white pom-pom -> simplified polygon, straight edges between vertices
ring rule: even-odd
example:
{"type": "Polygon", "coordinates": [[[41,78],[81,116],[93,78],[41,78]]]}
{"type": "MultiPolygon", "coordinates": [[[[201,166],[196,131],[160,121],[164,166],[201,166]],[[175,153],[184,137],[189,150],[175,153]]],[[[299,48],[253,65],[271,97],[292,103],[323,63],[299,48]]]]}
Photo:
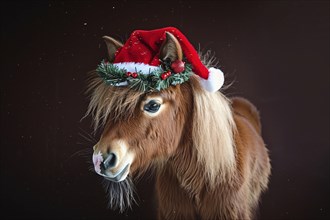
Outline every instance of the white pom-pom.
{"type": "Polygon", "coordinates": [[[207,80],[202,78],[200,78],[200,82],[204,89],[212,93],[217,91],[223,86],[224,82],[224,76],[223,72],[219,69],[212,67],[208,69],[209,71],[209,76],[207,80]]]}

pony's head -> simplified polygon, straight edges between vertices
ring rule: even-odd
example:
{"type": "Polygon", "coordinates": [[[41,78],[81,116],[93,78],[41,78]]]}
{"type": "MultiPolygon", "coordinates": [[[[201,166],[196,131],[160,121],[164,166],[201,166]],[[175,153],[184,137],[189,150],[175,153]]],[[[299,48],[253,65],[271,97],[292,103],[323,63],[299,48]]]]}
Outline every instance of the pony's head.
{"type": "Polygon", "coordinates": [[[142,93],[126,88],[115,88],[100,84],[98,89],[104,90],[96,96],[93,96],[93,101],[99,102],[97,107],[96,112],[96,121],[101,119],[104,124],[104,129],[100,139],[94,147],[94,151],[93,160],[96,172],[103,176],[110,181],[119,182],[124,180],[129,173],[134,173],[138,170],[145,170],[152,163],[162,162],[171,156],[176,150],[184,133],[187,119],[191,111],[192,101],[191,96],[185,94],[191,94],[188,86],[175,86],[159,92],[142,93]],[[100,99],[105,98],[105,103],[100,103],[100,99]],[[102,96],[108,96],[107,98],[102,96]]]}
{"type": "MultiPolygon", "coordinates": [[[[132,184],[130,177],[143,173],[150,167],[160,167],[170,160],[186,160],[184,153],[196,149],[196,163],[201,163],[205,165],[205,175],[209,178],[210,182],[215,181],[219,169],[228,169],[232,166],[234,159],[232,130],[233,122],[230,109],[227,103],[227,99],[220,93],[211,93],[205,90],[201,84],[198,76],[192,75],[189,80],[181,84],[174,85],[159,91],[140,91],[128,86],[109,86],[102,79],[95,74],[90,83],[91,99],[87,114],[94,115],[95,129],[101,126],[103,130],[100,139],[94,146],[93,160],[95,171],[107,180],[111,208],[118,208],[122,211],[131,204],[132,194],[132,184]],[[217,145],[212,149],[205,147],[209,145],[217,145]],[[219,129],[225,131],[219,133],[219,129]],[[223,114],[218,116],[219,112],[223,114]]],[[[173,62],[183,57],[182,50],[178,41],[172,34],[166,32],[166,39],[160,47],[160,56],[161,62],[173,62]]],[[[116,51],[122,44],[110,37],[105,37],[110,60],[114,58],[116,51]]],[[[179,172],[187,172],[183,170],[179,172]]]]}

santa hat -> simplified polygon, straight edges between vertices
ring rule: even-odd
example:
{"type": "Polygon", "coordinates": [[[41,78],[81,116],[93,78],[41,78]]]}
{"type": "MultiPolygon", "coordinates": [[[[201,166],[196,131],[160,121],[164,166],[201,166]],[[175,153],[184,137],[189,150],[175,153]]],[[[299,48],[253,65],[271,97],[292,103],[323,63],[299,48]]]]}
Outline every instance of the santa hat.
{"type": "MultiPolygon", "coordinates": [[[[193,72],[194,73],[199,76],[201,85],[209,92],[214,92],[220,89],[224,82],[224,77],[221,70],[213,67],[208,68],[202,63],[196,50],[184,35],[177,29],[173,27],[167,27],[165,28],[147,31],[143,30],[138,30],[134,31],[124,45],[117,50],[114,56],[113,65],[120,69],[124,69],[128,72],[139,72],[145,74],[149,74],[150,72],[157,71],[161,68],[160,51],[162,44],[166,38],[166,32],[171,33],[177,40],[182,48],[182,52],[188,64],[190,64],[193,72]]],[[[125,85],[125,83],[121,83],[120,85],[125,85]]]]}

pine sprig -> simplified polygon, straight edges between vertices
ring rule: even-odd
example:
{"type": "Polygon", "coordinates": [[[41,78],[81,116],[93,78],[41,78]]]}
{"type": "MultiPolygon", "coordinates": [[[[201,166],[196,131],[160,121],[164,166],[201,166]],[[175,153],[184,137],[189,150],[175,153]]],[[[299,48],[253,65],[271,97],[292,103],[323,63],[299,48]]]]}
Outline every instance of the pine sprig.
{"type": "Polygon", "coordinates": [[[101,77],[103,78],[105,82],[109,85],[115,86],[126,81],[125,77],[126,71],[123,69],[121,69],[114,65],[109,65],[109,63],[102,61],[100,65],[98,66],[96,70],[100,76],[101,77]]]}
{"type": "Polygon", "coordinates": [[[121,86],[126,85],[132,88],[143,92],[150,91],[160,91],[167,88],[172,85],[176,85],[181,84],[185,82],[190,79],[192,69],[190,64],[185,63],[185,70],[180,73],[173,73],[168,65],[164,65],[160,66],[160,68],[153,71],[148,74],[143,74],[140,70],[133,73],[129,73],[125,68],[120,68],[112,64],[105,61],[102,61],[98,66],[96,70],[100,77],[104,80],[106,84],[113,86],[121,86]],[[161,76],[167,72],[168,76],[164,78],[161,76]]]}

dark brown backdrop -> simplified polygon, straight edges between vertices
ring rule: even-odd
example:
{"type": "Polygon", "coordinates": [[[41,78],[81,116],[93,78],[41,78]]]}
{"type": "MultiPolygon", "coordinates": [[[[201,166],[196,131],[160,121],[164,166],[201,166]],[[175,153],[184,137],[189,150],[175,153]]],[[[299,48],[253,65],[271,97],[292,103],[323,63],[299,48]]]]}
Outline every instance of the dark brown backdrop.
{"type": "Polygon", "coordinates": [[[329,1],[279,2],[193,2],[171,1],[153,2],[100,1],[54,2],[9,2],[1,3],[1,215],[11,219],[115,219],[154,219],[153,177],[145,178],[137,184],[140,206],[134,206],[132,211],[120,215],[106,208],[106,199],[99,177],[88,170],[90,165],[86,162],[91,157],[85,158],[76,153],[82,149],[91,148],[93,141],[86,141],[79,133],[91,133],[90,118],[80,121],[87,107],[87,99],[84,94],[86,73],[93,68],[107,55],[101,38],[105,34],[121,39],[126,39],[134,29],[152,29],[167,26],[175,26],[182,30],[195,46],[214,51],[228,80],[235,80],[234,84],[226,93],[230,95],[241,95],[250,99],[261,110],[264,137],[270,151],[273,167],[269,190],[262,198],[259,219],[269,220],[286,219],[329,219],[329,1]]]}

